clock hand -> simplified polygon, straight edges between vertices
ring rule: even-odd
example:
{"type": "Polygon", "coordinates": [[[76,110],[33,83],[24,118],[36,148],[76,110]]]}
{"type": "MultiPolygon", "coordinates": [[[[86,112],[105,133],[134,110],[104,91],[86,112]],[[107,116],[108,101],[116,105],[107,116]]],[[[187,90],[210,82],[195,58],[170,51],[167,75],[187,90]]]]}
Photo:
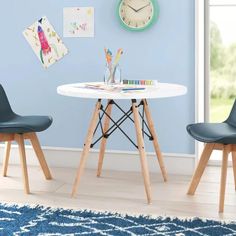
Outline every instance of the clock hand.
{"type": "Polygon", "coordinates": [[[137,12],[137,10],[136,9],[129,5],[127,6],[133,10],[133,11],[137,12]]]}
{"type": "Polygon", "coordinates": [[[136,10],[136,12],[138,12],[143,9],[150,5],[150,3],[136,10]]]}

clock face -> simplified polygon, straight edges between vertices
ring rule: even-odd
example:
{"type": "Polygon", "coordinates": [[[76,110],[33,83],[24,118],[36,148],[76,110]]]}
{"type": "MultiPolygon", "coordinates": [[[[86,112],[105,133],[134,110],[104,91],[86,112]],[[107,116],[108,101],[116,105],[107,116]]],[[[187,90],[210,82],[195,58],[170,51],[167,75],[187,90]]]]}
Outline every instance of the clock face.
{"type": "Polygon", "coordinates": [[[141,30],[145,29],[151,25],[154,21],[156,17],[157,11],[156,5],[154,3],[155,0],[122,0],[120,3],[119,8],[119,12],[118,12],[121,23],[127,27],[132,30],[141,30]]]}

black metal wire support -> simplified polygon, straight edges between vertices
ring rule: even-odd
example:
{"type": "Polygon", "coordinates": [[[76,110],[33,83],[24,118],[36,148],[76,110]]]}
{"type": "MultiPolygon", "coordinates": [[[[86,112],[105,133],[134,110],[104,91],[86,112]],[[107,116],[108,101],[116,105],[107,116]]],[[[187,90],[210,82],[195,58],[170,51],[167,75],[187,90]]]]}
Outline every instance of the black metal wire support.
{"type": "MultiPolygon", "coordinates": [[[[110,100],[105,109],[103,105],[101,105],[98,119],[99,119],[93,135],[97,133],[99,126],[101,129],[101,135],[91,144],[91,148],[92,148],[103,138],[109,138],[117,129],[136,147],[134,148],[138,148],[138,146],[125,131],[121,127],[123,123],[127,120],[130,120],[133,124],[134,122],[133,118],[129,117],[133,114],[133,111],[132,106],[126,111],[119,106],[114,100],[110,100]],[[122,113],[121,117],[117,120],[115,121],[107,112],[108,106],[112,104],[122,113]],[[113,123],[110,127],[105,133],[103,127],[103,122],[102,122],[104,117],[107,117],[113,123]]],[[[139,101],[141,102],[137,105],[138,108],[142,106],[142,112],[138,111],[141,118],[142,128],[142,133],[143,137],[147,136],[148,137],[150,141],[154,139],[153,138],[149,127],[145,119],[144,105],[143,101],[139,101]]],[[[132,103],[137,102],[133,98],[132,103]]]]}

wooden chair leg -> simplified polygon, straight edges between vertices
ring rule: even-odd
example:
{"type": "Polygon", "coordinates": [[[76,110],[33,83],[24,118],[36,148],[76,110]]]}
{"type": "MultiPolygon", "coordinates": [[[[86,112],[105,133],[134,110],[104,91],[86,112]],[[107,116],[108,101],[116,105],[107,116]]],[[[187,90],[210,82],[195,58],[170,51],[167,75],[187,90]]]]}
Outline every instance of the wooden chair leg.
{"type": "Polygon", "coordinates": [[[93,134],[95,130],[96,126],[96,124],[98,119],[98,115],[100,111],[101,103],[101,101],[99,100],[96,105],[95,109],[93,113],[86,138],[85,144],[83,150],[80,160],[80,163],[77,172],[73,187],[72,192],[72,197],[74,197],[76,195],[78,187],[80,182],[81,176],[83,172],[88,155],[90,148],[91,142],[92,144],[93,134]]]}
{"type": "Polygon", "coordinates": [[[232,150],[232,162],[234,177],[235,189],[236,191],[236,152],[233,152],[232,150]]]}
{"type": "MultiPolygon", "coordinates": [[[[102,169],[104,157],[106,147],[107,139],[108,138],[103,137],[101,141],[100,147],[99,158],[97,172],[97,177],[100,177],[102,169]]],[[[106,114],[104,115],[105,117],[103,130],[104,134],[109,128],[110,121],[109,117],[106,114]]],[[[108,105],[106,113],[110,116],[112,111],[112,104],[110,104],[109,105],[110,101],[109,99],[108,104],[108,105]]]]}
{"type": "Polygon", "coordinates": [[[29,133],[28,135],[29,137],[34,150],[39,162],[44,174],[46,179],[49,180],[53,179],[52,178],[51,174],[46,161],[44,155],[43,150],[42,152],[41,146],[40,144],[37,136],[36,133],[29,133]]]}
{"type": "Polygon", "coordinates": [[[163,160],[163,156],[159,145],[157,136],[152,118],[148,104],[146,99],[144,100],[143,101],[144,105],[144,109],[147,120],[148,125],[152,135],[153,139],[153,143],[156,154],[159,164],[164,181],[167,181],[167,173],[165,167],[165,165],[163,160]]]}
{"type": "Polygon", "coordinates": [[[18,144],[19,148],[20,159],[22,170],[23,179],[24,183],[24,189],[26,194],[29,194],[30,192],[29,187],[28,174],[27,169],[26,156],[25,152],[24,139],[23,135],[19,134],[15,134],[15,139],[18,144]]]}
{"type": "Polygon", "coordinates": [[[226,146],[224,146],[223,151],[223,155],[221,171],[221,182],[220,191],[219,208],[219,213],[222,213],[224,210],[225,191],[226,187],[227,172],[228,162],[228,151],[226,146]]]}
{"type": "Polygon", "coordinates": [[[151,202],[151,197],[152,199],[151,192],[150,178],[149,173],[148,166],[145,149],[144,146],[144,142],[142,134],[142,131],[140,123],[139,116],[138,108],[136,102],[133,102],[132,100],[132,106],[134,118],[135,127],[136,131],[137,140],[140,157],[142,172],[144,180],[145,189],[147,197],[147,201],[149,205],[151,202]]]}
{"type": "Polygon", "coordinates": [[[209,159],[214,148],[214,144],[206,144],[204,149],[203,151],[197,167],[191,181],[187,194],[192,195],[194,194],[199,183],[203,173],[209,160],[209,159]]]}
{"type": "Polygon", "coordinates": [[[4,157],[3,166],[3,170],[2,172],[4,177],[8,176],[7,175],[8,166],[10,154],[11,145],[11,141],[7,141],[5,144],[5,150],[4,157]]]}

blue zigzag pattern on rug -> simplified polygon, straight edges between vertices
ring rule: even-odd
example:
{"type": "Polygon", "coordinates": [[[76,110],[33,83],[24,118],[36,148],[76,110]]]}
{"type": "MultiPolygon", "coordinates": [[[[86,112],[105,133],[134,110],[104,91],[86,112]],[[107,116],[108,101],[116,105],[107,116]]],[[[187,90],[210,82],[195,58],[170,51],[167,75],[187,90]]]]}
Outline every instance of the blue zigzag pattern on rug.
{"type": "Polygon", "coordinates": [[[72,235],[96,236],[100,235],[111,236],[128,236],[132,235],[161,236],[165,235],[174,236],[197,236],[201,235],[208,236],[221,236],[225,235],[230,236],[236,235],[236,223],[232,222],[228,224],[216,221],[199,219],[183,220],[176,218],[162,217],[154,218],[143,216],[137,216],[123,215],[104,212],[95,212],[87,210],[83,211],[78,211],[62,209],[47,208],[40,206],[33,207],[27,206],[21,206],[4,204],[0,204],[0,235],[72,235]]]}

